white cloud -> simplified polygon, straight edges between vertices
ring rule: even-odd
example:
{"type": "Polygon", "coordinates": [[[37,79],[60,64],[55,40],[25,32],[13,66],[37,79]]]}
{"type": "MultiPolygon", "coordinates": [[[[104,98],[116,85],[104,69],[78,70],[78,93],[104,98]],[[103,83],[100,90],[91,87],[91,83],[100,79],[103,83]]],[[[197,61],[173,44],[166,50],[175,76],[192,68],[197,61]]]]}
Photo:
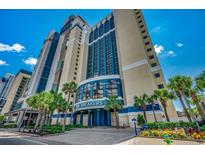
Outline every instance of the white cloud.
{"type": "Polygon", "coordinates": [[[25,60],[23,60],[24,63],[28,65],[33,65],[31,66],[36,65],[37,61],[37,59],[32,57],[30,57],[25,60]]]}
{"type": "Polygon", "coordinates": [[[160,31],[161,29],[161,27],[159,26],[155,27],[150,31],[153,32],[155,32],[153,33],[160,31]]]}
{"type": "Polygon", "coordinates": [[[176,43],[176,46],[180,48],[181,47],[184,45],[181,43],[176,43]]]}
{"type": "Polygon", "coordinates": [[[159,54],[163,52],[164,51],[164,47],[161,45],[156,44],[154,45],[155,51],[158,55],[159,54]]]}
{"type": "Polygon", "coordinates": [[[173,51],[168,51],[168,56],[172,56],[170,57],[176,56],[175,52],[173,51]]]}
{"type": "Polygon", "coordinates": [[[12,44],[14,45],[9,45],[1,43],[0,44],[0,52],[8,51],[15,52],[21,52],[26,48],[24,46],[18,43],[12,44]]]}
{"type": "Polygon", "coordinates": [[[7,65],[8,65],[6,61],[0,60],[0,66],[7,65]]]}

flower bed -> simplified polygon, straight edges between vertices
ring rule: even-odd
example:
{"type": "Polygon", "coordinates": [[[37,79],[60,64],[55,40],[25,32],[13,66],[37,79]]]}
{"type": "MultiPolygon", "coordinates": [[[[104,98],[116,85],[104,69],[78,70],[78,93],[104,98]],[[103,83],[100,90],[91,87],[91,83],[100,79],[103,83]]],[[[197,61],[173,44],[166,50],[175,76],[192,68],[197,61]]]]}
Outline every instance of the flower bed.
{"type": "Polygon", "coordinates": [[[187,128],[173,129],[170,128],[166,129],[151,129],[145,130],[140,132],[140,136],[145,137],[154,137],[163,138],[168,135],[170,138],[171,139],[175,139],[188,140],[201,141],[205,141],[205,132],[202,132],[192,128],[187,128]]]}

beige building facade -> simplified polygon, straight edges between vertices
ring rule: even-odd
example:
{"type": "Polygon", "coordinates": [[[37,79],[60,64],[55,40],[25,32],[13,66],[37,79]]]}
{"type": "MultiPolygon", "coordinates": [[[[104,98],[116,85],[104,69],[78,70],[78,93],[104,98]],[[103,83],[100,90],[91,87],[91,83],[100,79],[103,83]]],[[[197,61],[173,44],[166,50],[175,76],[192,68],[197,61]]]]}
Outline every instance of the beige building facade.
{"type": "MultiPolygon", "coordinates": [[[[138,114],[142,114],[142,110],[138,107],[134,107],[134,96],[139,96],[145,94],[152,95],[155,89],[159,89],[166,88],[166,84],[164,78],[163,73],[158,60],[143,17],[141,10],[113,10],[113,12],[91,27],[79,16],[70,16],[61,29],[60,37],[54,61],[52,67],[52,72],[56,76],[50,76],[47,90],[55,89],[60,93],[64,83],[74,81],[79,85],[75,96],[72,96],[70,100],[74,102],[74,114],[70,113],[67,114],[67,123],[70,123],[72,118],[74,123],[90,126],[106,126],[117,125],[112,111],[105,111],[104,106],[109,96],[116,95],[123,104],[123,109],[119,111],[120,126],[130,126],[131,124],[132,118],[136,118],[138,114]]],[[[154,107],[158,121],[164,121],[164,112],[160,103],[156,102],[154,107]]],[[[167,108],[169,117],[173,121],[177,121],[177,115],[173,103],[170,102],[167,108]]],[[[150,104],[147,104],[147,117],[149,122],[154,121],[153,113],[150,104]]],[[[53,124],[55,124],[58,115],[55,113],[53,116],[53,124]]],[[[60,114],[61,123],[62,122],[64,115],[60,114]]]]}
{"type": "Polygon", "coordinates": [[[17,74],[15,77],[9,92],[6,99],[6,103],[5,103],[3,108],[1,112],[3,114],[5,114],[16,109],[17,107],[18,109],[18,105],[17,102],[20,97],[24,94],[28,84],[31,76],[31,72],[29,72],[25,70],[21,69],[17,74]]]}

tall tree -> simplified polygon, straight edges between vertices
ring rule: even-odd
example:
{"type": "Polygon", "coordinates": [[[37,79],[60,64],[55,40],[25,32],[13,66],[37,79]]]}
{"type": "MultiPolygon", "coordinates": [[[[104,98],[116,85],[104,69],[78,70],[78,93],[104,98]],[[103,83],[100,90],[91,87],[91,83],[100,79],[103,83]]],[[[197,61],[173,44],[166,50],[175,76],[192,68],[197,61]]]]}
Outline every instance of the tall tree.
{"type": "Polygon", "coordinates": [[[186,91],[186,95],[189,97],[191,97],[192,101],[193,104],[194,102],[194,106],[195,104],[199,112],[199,114],[204,121],[205,119],[205,112],[203,107],[200,103],[203,99],[204,98],[200,95],[198,93],[196,89],[189,89],[186,91]]]}
{"type": "Polygon", "coordinates": [[[66,109],[64,113],[64,120],[62,130],[65,131],[66,119],[67,113],[69,108],[72,104],[70,102],[70,96],[75,94],[77,89],[77,84],[73,81],[69,82],[71,83],[65,83],[63,86],[62,90],[67,96],[67,102],[66,109]]]}
{"type": "Polygon", "coordinates": [[[116,122],[116,127],[119,128],[119,120],[118,111],[123,108],[123,105],[121,101],[117,99],[119,97],[115,96],[112,96],[108,97],[108,98],[104,107],[105,110],[108,111],[113,110],[115,116],[116,122]]]}
{"type": "Polygon", "coordinates": [[[138,106],[142,109],[145,121],[147,122],[146,107],[146,101],[147,95],[145,94],[142,96],[135,96],[134,99],[134,103],[135,101],[134,106],[137,107],[138,106]]]}
{"type": "Polygon", "coordinates": [[[167,87],[173,91],[179,99],[185,113],[187,117],[190,122],[192,121],[191,117],[187,109],[184,101],[183,98],[185,91],[187,88],[187,86],[191,86],[189,84],[191,83],[185,81],[189,81],[191,79],[188,79],[184,76],[176,75],[178,76],[174,76],[174,77],[169,79],[169,83],[168,83],[167,87]]]}
{"type": "Polygon", "coordinates": [[[157,96],[154,94],[150,96],[149,96],[145,94],[145,99],[147,103],[151,104],[154,118],[156,123],[157,121],[157,120],[154,107],[155,103],[155,100],[157,100],[157,96]]]}
{"type": "Polygon", "coordinates": [[[47,92],[43,91],[45,92],[38,93],[32,96],[26,100],[26,103],[31,107],[34,109],[38,110],[38,115],[36,123],[34,127],[34,132],[38,131],[37,130],[37,128],[40,133],[45,122],[45,118],[47,113],[48,113],[49,107],[50,102],[53,102],[54,97],[53,96],[51,93],[47,92]]]}
{"type": "Polygon", "coordinates": [[[155,90],[154,93],[157,97],[158,99],[161,103],[163,107],[167,121],[169,122],[170,121],[167,111],[167,105],[168,101],[172,101],[171,100],[175,99],[175,98],[174,94],[170,92],[166,89],[157,89],[159,90],[155,90]]]}
{"type": "Polygon", "coordinates": [[[197,76],[196,76],[195,81],[196,83],[196,87],[199,88],[197,89],[201,91],[202,94],[205,90],[205,71],[202,72],[202,73],[197,76]]]}

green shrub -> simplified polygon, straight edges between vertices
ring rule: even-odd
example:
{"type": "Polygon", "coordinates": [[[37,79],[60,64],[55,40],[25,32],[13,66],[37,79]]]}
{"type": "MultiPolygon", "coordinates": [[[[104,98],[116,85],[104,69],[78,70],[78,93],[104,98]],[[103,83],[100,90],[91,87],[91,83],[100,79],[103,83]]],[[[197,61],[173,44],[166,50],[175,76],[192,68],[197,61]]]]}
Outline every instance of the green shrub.
{"type": "Polygon", "coordinates": [[[0,115],[0,124],[4,122],[5,122],[6,118],[4,115],[0,115]]]}
{"type": "Polygon", "coordinates": [[[3,126],[3,128],[16,128],[18,126],[14,123],[5,123],[3,126]]]}
{"type": "Polygon", "coordinates": [[[205,132],[205,125],[204,125],[200,127],[200,129],[201,131],[205,132]]]}
{"type": "MultiPolygon", "coordinates": [[[[43,131],[46,132],[48,132],[50,134],[62,133],[62,126],[60,125],[44,125],[43,127],[43,131]]],[[[86,126],[78,125],[66,125],[65,128],[66,131],[69,131],[75,128],[88,128],[86,126]]]]}
{"type": "Polygon", "coordinates": [[[189,127],[194,128],[196,128],[196,124],[193,122],[185,122],[181,121],[179,122],[157,122],[147,123],[148,128],[151,129],[158,129],[173,128],[177,128],[175,127],[180,128],[191,128],[189,127]]]}
{"type": "Polygon", "coordinates": [[[137,124],[140,125],[144,124],[145,122],[143,115],[139,114],[138,113],[137,120],[137,124]]]}

